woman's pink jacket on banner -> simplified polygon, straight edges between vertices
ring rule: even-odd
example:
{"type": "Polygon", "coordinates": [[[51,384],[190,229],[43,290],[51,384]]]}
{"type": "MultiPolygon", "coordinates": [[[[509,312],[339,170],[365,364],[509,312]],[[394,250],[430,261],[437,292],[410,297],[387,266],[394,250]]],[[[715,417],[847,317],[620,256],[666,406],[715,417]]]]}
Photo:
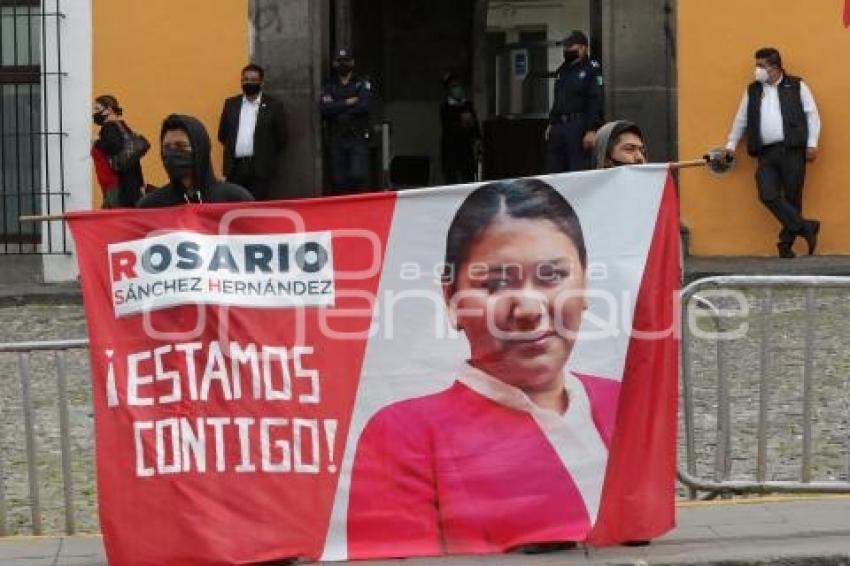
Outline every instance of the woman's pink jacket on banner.
{"type": "Polygon", "coordinates": [[[589,443],[599,446],[572,468],[597,477],[586,478],[600,493],[615,420],[620,382],[602,378],[573,374],[573,386],[584,390],[571,393],[568,379],[568,415],[581,410],[579,401],[584,400],[587,423],[576,441],[572,431],[563,429],[565,416],[533,406],[522,391],[470,367],[465,375],[441,393],[394,403],[375,414],[360,436],[352,474],[347,529],[349,558],[391,557],[470,553],[501,553],[523,544],[552,541],[581,541],[587,537],[598,509],[599,493],[590,496],[580,488],[589,483],[576,480],[564,464],[571,447],[554,448],[558,438],[569,439],[581,453],[589,443]]]}

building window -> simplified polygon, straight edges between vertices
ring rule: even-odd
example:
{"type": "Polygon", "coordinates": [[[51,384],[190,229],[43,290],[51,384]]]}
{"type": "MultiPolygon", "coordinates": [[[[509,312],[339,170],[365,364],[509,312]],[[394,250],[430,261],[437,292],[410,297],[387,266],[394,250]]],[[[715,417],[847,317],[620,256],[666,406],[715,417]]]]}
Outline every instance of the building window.
{"type": "Polygon", "coordinates": [[[58,0],[0,0],[0,133],[3,139],[0,148],[0,254],[65,253],[65,241],[52,242],[48,231],[38,222],[19,222],[19,216],[64,212],[64,189],[61,179],[50,179],[45,167],[50,159],[62,159],[62,144],[48,143],[50,136],[62,137],[61,119],[50,123],[59,124],[58,131],[49,131],[47,118],[50,110],[44,102],[47,88],[58,89],[58,110],[61,106],[61,74],[58,40],[62,16],[58,0]],[[45,37],[52,37],[57,54],[46,65],[45,37]]]}

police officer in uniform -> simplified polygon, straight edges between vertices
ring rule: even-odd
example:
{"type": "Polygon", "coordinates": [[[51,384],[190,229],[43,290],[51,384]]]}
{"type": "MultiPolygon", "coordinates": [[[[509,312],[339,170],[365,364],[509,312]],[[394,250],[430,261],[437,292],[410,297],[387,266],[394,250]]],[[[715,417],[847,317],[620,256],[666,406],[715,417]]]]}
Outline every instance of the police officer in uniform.
{"type": "Polygon", "coordinates": [[[371,84],[366,80],[354,74],[354,58],[349,48],[341,48],[334,54],[333,65],[334,74],[323,90],[320,101],[320,111],[325,121],[333,194],[347,194],[357,192],[369,183],[369,152],[371,92],[371,84]]]}
{"type": "Polygon", "coordinates": [[[583,32],[575,30],[562,41],[564,62],[555,73],[554,101],[545,135],[546,143],[546,172],[552,173],[590,169],[591,152],[595,142],[595,132],[603,122],[603,82],[601,66],[597,61],[588,57],[588,38],[583,32]]]}

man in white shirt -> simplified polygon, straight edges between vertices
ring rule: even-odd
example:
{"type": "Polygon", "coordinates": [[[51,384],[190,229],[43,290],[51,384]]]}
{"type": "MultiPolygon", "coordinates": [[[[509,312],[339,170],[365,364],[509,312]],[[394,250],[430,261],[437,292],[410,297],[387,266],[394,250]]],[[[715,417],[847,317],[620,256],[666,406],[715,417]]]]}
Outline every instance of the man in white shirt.
{"type": "Polygon", "coordinates": [[[250,64],[243,68],[241,75],[242,94],[228,98],[225,102],[219,125],[218,138],[224,147],[223,173],[229,182],[243,186],[258,200],[265,200],[273,196],[273,185],[287,137],[283,104],[263,91],[264,71],[259,65],[250,64]]]}
{"type": "Polygon", "coordinates": [[[731,129],[726,147],[727,154],[732,154],[746,131],[748,153],[758,159],[756,178],[760,200],[782,224],[777,247],[781,258],[793,258],[792,244],[798,235],[807,241],[809,255],[815,251],[820,222],[802,217],[802,195],[807,161],[812,163],[816,158],[821,124],[816,104],[810,90],[803,80],[785,73],[780,54],[775,48],[761,48],[756,53],[755,81],[750,84],[742,99],[731,129]]]}

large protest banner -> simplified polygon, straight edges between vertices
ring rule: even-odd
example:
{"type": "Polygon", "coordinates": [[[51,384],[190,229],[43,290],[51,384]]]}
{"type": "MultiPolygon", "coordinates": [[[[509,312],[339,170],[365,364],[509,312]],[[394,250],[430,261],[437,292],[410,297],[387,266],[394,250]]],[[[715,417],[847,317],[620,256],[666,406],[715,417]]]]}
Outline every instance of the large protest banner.
{"type": "Polygon", "coordinates": [[[674,185],[665,166],[643,166],[510,181],[329,199],[245,204],[199,204],[167,209],[98,211],[68,215],[77,248],[91,343],[100,519],[109,561],[116,564],[198,564],[259,562],[294,556],[327,559],[503,552],[531,543],[577,541],[599,546],[657,537],[673,527],[676,442],[677,372],[678,209],[674,185]]]}

